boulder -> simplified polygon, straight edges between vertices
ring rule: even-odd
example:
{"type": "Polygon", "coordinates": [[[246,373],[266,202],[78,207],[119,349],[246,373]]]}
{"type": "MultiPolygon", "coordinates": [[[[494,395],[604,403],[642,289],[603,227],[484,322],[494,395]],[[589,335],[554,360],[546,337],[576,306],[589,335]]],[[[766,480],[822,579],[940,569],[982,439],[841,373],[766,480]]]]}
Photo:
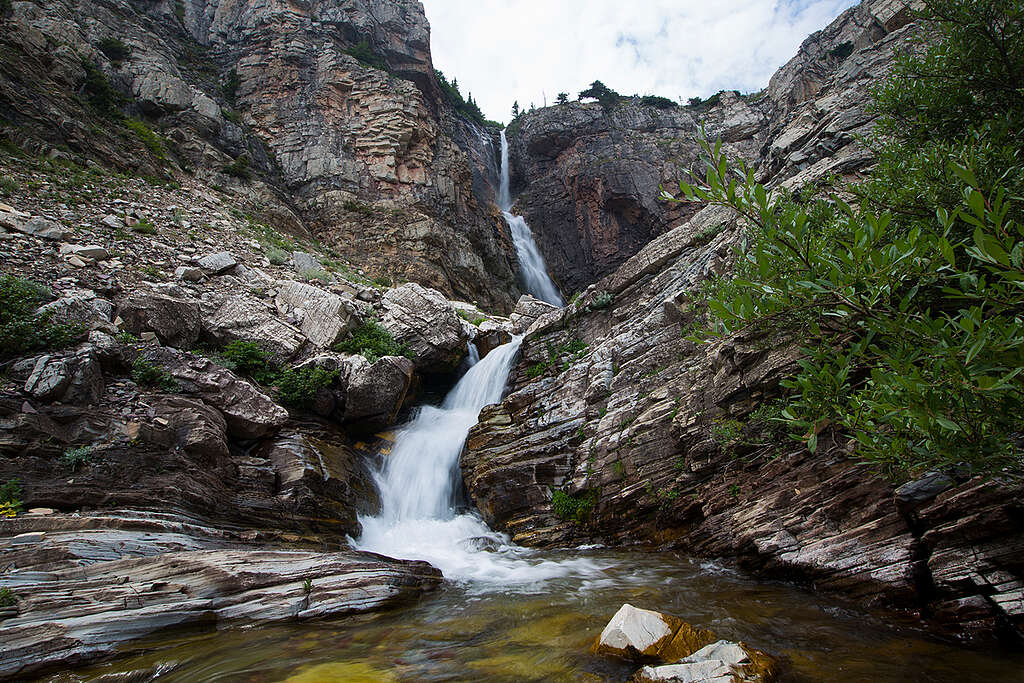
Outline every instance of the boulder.
{"type": "Polygon", "coordinates": [[[596,654],[612,656],[637,661],[659,659],[661,651],[670,644],[683,622],[677,618],[654,611],[637,608],[627,603],[620,608],[602,631],[595,645],[594,650],[596,654]]]}
{"type": "Polygon", "coordinates": [[[105,386],[99,362],[87,351],[82,353],[69,356],[55,356],[45,355],[38,358],[24,385],[24,391],[40,401],[49,402],[58,401],[91,404],[96,403],[103,395],[105,386]]]}
{"type": "Polygon", "coordinates": [[[207,359],[173,349],[157,347],[151,347],[144,350],[141,357],[147,362],[158,366],[178,380],[183,393],[198,395],[204,402],[220,411],[225,417],[228,434],[240,439],[253,439],[265,436],[279,429],[288,419],[288,412],[251,384],[207,359]]]}
{"type": "Polygon", "coordinates": [[[372,432],[385,428],[393,423],[404,401],[412,379],[413,363],[405,357],[384,357],[371,364],[361,356],[354,356],[348,361],[344,379],[345,390],[344,405],[344,422],[360,431],[372,432]]]}
{"type": "Polygon", "coordinates": [[[175,278],[182,281],[191,282],[198,282],[204,277],[204,273],[201,268],[190,266],[179,266],[175,269],[174,274],[175,278]]]}
{"type": "Polygon", "coordinates": [[[199,259],[198,264],[205,272],[211,275],[219,275],[237,266],[238,262],[230,252],[223,251],[205,256],[199,259]]]}
{"type": "Polygon", "coordinates": [[[414,364],[420,371],[431,374],[445,374],[454,371],[466,354],[469,337],[463,326],[463,322],[450,302],[439,292],[414,283],[408,283],[390,290],[383,298],[381,304],[385,312],[381,324],[400,342],[407,344],[414,354],[414,364]]]}
{"type": "Polygon", "coordinates": [[[160,396],[152,399],[153,418],[141,424],[139,434],[143,440],[168,448],[180,448],[211,462],[229,457],[225,417],[217,410],[197,399],[180,396],[160,396]]]}
{"type": "Polygon", "coordinates": [[[54,241],[67,240],[72,233],[57,222],[41,217],[34,217],[3,204],[0,208],[0,227],[10,230],[54,241]]]}
{"type": "Polygon", "coordinates": [[[292,253],[292,258],[294,266],[296,272],[300,274],[306,271],[312,271],[321,270],[322,266],[315,256],[305,252],[296,251],[292,253]]]}
{"type": "Polygon", "coordinates": [[[101,261],[109,259],[109,253],[105,248],[99,245],[62,245],[61,252],[65,254],[69,254],[95,261],[101,261]]]}
{"type": "Polygon", "coordinates": [[[319,524],[341,533],[357,536],[362,532],[357,517],[357,509],[368,501],[376,501],[376,491],[369,472],[364,463],[348,446],[335,440],[294,432],[286,432],[254,452],[254,457],[268,461],[274,469],[276,480],[276,498],[280,506],[293,516],[325,521],[319,524]]]}
{"type": "Polygon", "coordinates": [[[67,292],[59,298],[39,308],[37,313],[49,315],[51,321],[63,324],[81,324],[88,330],[110,328],[115,306],[110,302],[98,296],[92,290],[84,289],[78,289],[67,292]]]}
{"type": "Polygon", "coordinates": [[[774,659],[764,653],[748,648],[742,644],[721,640],[704,647],[674,664],[663,666],[644,666],[634,678],[635,683],[767,683],[773,680],[776,674],[777,665],[774,659]]]}
{"type": "Polygon", "coordinates": [[[266,304],[253,298],[228,296],[217,308],[214,313],[203,321],[204,331],[222,344],[237,340],[253,342],[282,361],[290,360],[306,343],[306,339],[300,330],[278,318],[275,311],[266,304]]]}
{"type": "Polygon", "coordinates": [[[182,348],[191,348],[198,341],[201,329],[200,306],[194,301],[158,292],[141,292],[133,295],[123,301],[117,315],[124,321],[124,325],[130,332],[140,335],[146,332],[153,332],[162,343],[170,346],[182,348]]]}
{"type": "Polygon", "coordinates": [[[558,309],[558,307],[525,294],[518,301],[515,308],[510,316],[513,334],[523,334],[542,316],[558,309]]]}
{"type": "Polygon", "coordinates": [[[294,319],[304,335],[314,344],[322,348],[328,348],[342,339],[359,323],[359,307],[352,301],[310,285],[293,281],[281,282],[275,301],[279,312],[294,319]]]}

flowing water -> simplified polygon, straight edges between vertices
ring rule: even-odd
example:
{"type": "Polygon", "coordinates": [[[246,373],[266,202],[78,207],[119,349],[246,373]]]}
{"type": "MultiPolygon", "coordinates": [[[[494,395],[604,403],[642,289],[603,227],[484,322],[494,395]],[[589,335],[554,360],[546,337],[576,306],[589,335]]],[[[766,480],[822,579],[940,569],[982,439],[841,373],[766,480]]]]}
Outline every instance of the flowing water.
{"type": "Polygon", "coordinates": [[[509,148],[504,130],[501,130],[501,161],[498,203],[511,232],[520,266],[520,273],[527,292],[539,299],[558,306],[564,304],[557,288],[549,276],[544,261],[529,227],[524,218],[511,214],[512,202],[510,191],[509,148]]]}
{"type": "Polygon", "coordinates": [[[506,536],[492,531],[474,511],[459,509],[458,493],[461,486],[459,459],[470,428],[476,424],[480,410],[485,406],[500,401],[509,374],[519,349],[521,338],[515,338],[511,343],[500,346],[472,366],[439,406],[421,406],[411,421],[397,431],[395,442],[376,479],[381,501],[380,514],[359,518],[363,528],[362,536],[353,543],[357,548],[399,558],[425,560],[442,570],[446,578],[490,587],[527,586],[572,573],[597,574],[599,566],[588,560],[551,561],[511,544],[506,536]]]}
{"type": "MultiPolygon", "coordinates": [[[[129,646],[135,657],[46,679],[52,681],[217,681],[305,683],[403,681],[625,681],[634,668],[590,653],[589,647],[622,602],[671,613],[729,640],[740,640],[782,658],[785,682],[829,681],[998,683],[1024,680],[1024,654],[999,651],[971,651],[935,641],[908,624],[782,583],[759,581],[719,565],[673,553],[595,548],[541,552],[514,546],[506,536],[489,529],[478,514],[460,503],[459,456],[482,407],[500,400],[522,339],[518,338],[481,358],[471,348],[468,371],[439,406],[422,406],[402,429],[376,477],[382,505],[379,515],[361,518],[363,533],[353,546],[395,557],[427,560],[442,570],[446,579],[441,589],[412,604],[385,612],[320,622],[221,631],[168,633],[129,646]]],[[[508,207],[507,144],[503,136],[502,197],[508,207]]]]}
{"type": "Polygon", "coordinates": [[[285,624],[219,631],[167,633],[128,646],[135,655],[116,662],[45,679],[51,681],[118,681],[297,683],[415,681],[625,681],[633,671],[629,665],[590,654],[589,648],[611,615],[625,602],[674,614],[725,639],[742,640],[783,660],[785,682],[829,681],[998,683],[1024,680],[1024,657],[1019,653],[971,651],[934,641],[908,624],[894,625],[891,615],[880,615],[785,584],[755,580],[728,568],[674,553],[592,548],[560,551],[538,551],[516,547],[506,536],[490,530],[476,513],[459,505],[458,461],[466,437],[483,406],[499,401],[522,339],[517,338],[476,362],[439,406],[425,406],[403,427],[377,478],[383,508],[378,515],[361,519],[364,531],[356,546],[396,557],[428,560],[441,569],[447,579],[439,590],[411,604],[388,611],[322,622],[285,624]]]}

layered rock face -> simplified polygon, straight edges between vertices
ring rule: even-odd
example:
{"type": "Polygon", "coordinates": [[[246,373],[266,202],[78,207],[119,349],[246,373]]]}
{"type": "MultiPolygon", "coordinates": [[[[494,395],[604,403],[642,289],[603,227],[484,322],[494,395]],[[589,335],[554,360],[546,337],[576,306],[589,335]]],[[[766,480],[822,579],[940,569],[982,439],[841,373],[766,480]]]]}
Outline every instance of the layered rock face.
{"type": "MultiPolygon", "coordinates": [[[[1019,633],[1024,623],[1020,486],[976,480],[921,483],[900,490],[849,455],[848,445],[825,432],[817,456],[772,434],[767,414],[781,378],[794,371],[801,341],[747,333],[700,345],[687,339],[694,316],[689,299],[707,278],[727,272],[742,229],[724,209],[708,207],[646,245],[567,308],[546,313],[530,325],[511,394],[500,404],[484,410],[461,459],[466,487],[487,521],[525,545],[557,546],[596,541],[616,544],[643,541],[712,556],[737,558],[743,566],[856,596],[863,602],[905,607],[960,635],[1003,628],[1019,633]]],[[[772,186],[799,186],[830,173],[844,174],[870,166],[871,156],[854,142],[856,134],[869,130],[868,86],[887,71],[897,50],[912,48],[917,30],[892,3],[866,1],[806,41],[798,56],[776,74],[762,110],[767,126],[758,135],[757,173],[772,186]]],[[[570,164],[563,155],[550,166],[555,175],[570,164]]],[[[538,135],[524,124],[520,148],[538,135]]],[[[572,105],[582,115],[592,107],[572,105]]]]}
{"type": "Polygon", "coordinates": [[[874,44],[910,20],[903,2],[880,1],[855,7],[803,44],[799,54],[773,77],[768,88],[753,95],[725,91],[697,106],[662,109],[643,105],[639,98],[623,102],[607,113],[600,104],[575,102],[525,113],[511,129],[510,146],[514,188],[519,191],[516,210],[527,219],[556,281],[568,295],[609,274],[652,239],[693,214],[690,207],[659,201],[659,185],[672,192],[699,159],[698,130],[702,125],[709,140],[720,139],[730,157],[756,165],[764,162],[763,173],[773,178],[798,172],[824,156],[833,170],[845,170],[864,163],[863,154],[844,149],[870,120],[862,105],[866,92],[856,83],[877,76],[889,57],[874,54],[874,44]],[[822,98],[816,97],[837,74],[847,85],[822,98]]]}
{"type": "Polygon", "coordinates": [[[89,157],[102,164],[157,176],[178,165],[248,201],[253,212],[295,234],[312,234],[333,248],[335,255],[383,281],[414,281],[497,310],[510,309],[517,296],[513,250],[504,222],[490,201],[490,191],[470,160],[492,155],[489,135],[453,115],[441,100],[429,55],[429,27],[418,1],[328,0],[297,4],[270,0],[243,2],[232,0],[92,3],[66,0],[44,6],[16,1],[5,25],[3,58],[7,75],[0,79],[0,114],[7,123],[0,130],[23,148],[45,153],[89,157]],[[122,106],[165,139],[133,133],[100,110],[122,106]],[[98,82],[107,79],[115,90],[106,93],[98,82]]]}

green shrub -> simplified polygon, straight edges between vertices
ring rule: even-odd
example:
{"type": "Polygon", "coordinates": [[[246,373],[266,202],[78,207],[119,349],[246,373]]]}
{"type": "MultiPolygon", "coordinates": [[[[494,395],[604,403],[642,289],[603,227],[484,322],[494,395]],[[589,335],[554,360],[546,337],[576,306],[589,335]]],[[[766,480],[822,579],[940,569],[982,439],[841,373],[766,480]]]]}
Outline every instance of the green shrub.
{"type": "Polygon", "coordinates": [[[144,218],[139,220],[136,224],[131,227],[132,231],[140,234],[153,235],[158,233],[156,226],[147,219],[144,218]]]}
{"type": "Polygon", "coordinates": [[[331,282],[333,278],[328,272],[321,268],[311,268],[300,271],[299,275],[302,280],[307,282],[316,281],[327,283],[331,282]]]}
{"type": "Polygon", "coordinates": [[[88,103],[101,114],[112,117],[120,117],[119,107],[123,104],[125,98],[111,86],[103,72],[95,63],[83,59],[81,63],[82,67],[85,72],[85,79],[82,86],[82,93],[88,103]]]}
{"type": "Polygon", "coordinates": [[[607,291],[603,291],[594,296],[594,300],[585,308],[589,311],[603,310],[609,308],[614,299],[614,295],[607,291]]]}
{"type": "Polygon", "coordinates": [[[161,389],[168,392],[172,392],[177,391],[179,387],[176,380],[167,372],[158,366],[146,360],[141,356],[136,358],[132,365],[131,377],[136,384],[161,389]]]}
{"type": "Polygon", "coordinates": [[[939,39],[923,56],[904,57],[874,95],[879,127],[870,142],[877,150],[877,163],[869,180],[848,189],[862,200],[852,206],[836,194],[820,200],[787,193],[770,194],[741,163],[731,170],[719,144],[705,144],[706,179],[680,185],[685,198],[732,207],[749,225],[745,248],[737,252],[736,278],[720,280],[708,288],[708,307],[716,320],[712,334],[725,334],[749,326],[806,345],[797,373],[782,383],[792,394],[782,415],[792,435],[814,452],[823,431],[836,429],[856,440],[857,454],[899,478],[933,468],[992,475],[1024,472],[1019,416],[1024,413],[1024,167],[1024,42],[1014,39],[1024,31],[1024,1],[986,0],[927,0],[924,12],[939,39]]]}
{"type": "Polygon", "coordinates": [[[552,508],[555,515],[561,519],[581,523],[588,519],[596,499],[596,493],[588,492],[575,496],[566,493],[560,490],[552,490],[552,508]]]}
{"type": "Polygon", "coordinates": [[[15,606],[17,601],[14,592],[8,587],[0,588],[0,607],[11,607],[15,606]]]}
{"type": "Polygon", "coordinates": [[[412,359],[413,355],[407,344],[397,342],[388,330],[374,320],[369,320],[353,331],[351,337],[335,345],[334,350],[344,353],[361,354],[372,364],[384,356],[404,356],[412,359]]]}
{"type": "Polygon", "coordinates": [[[125,127],[132,131],[135,135],[158,160],[162,162],[167,162],[166,151],[163,142],[159,136],[145,123],[137,119],[129,119],[124,120],[125,127]]]}
{"type": "Polygon", "coordinates": [[[338,377],[338,371],[331,371],[318,367],[308,367],[300,369],[286,368],[279,373],[274,380],[278,399],[282,404],[299,409],[309,409],[315,401],[317,393],[322,389],[329,387],[338,377]]]}
{"type": "Polygon", "coordinates": [[[621,98],[619,94],[606,86],[600,81],[594,81],[589,88],[584,90],[579,93],[579,99],[595,99],[600,103],[605,112],[609,112],[617,105],[621,98]]]}
{"type": "Polygon", "coordinates": [[[36,309],[53,296],[44,286],[29,280],[6,275],[0,278],[0,359],[12,358],[31,351],[62,348],[71,344],[82,334],[82,326],[75,324],[60,324],[52,322],[49,314],[35,314],[36,309]]]}
{"type": "Polygon", "coordinates": [[[227,165],[222,168],[222,172],[227,175],[247,181],[252,179],[252,173],[248,156],[244,154],[236,158],[232,163],[227,165]]]}
{"type": "Polygon", "coordinates": [[[493,126],[500,125],[486,119],[470,92],[464,100],[459,90],[457,79],[453,78],[450,84],[441,70],[434,70],[444,100],[458,113],[481,126],[493,126]]]}
{"type": "Polygon", "coordinates": [[[271,383],[274,379],[275,364],[271,355],[262,349],[254,342],[236,340],[228,343],[220,353],[221,358],[231,365],[231,368],[239,373],[250,377],[261,383],[271,383]]]}
{"type": "Polygon", "coordinates": [[[232,68],[226,75],[222,88],[223,94],[225,99],[232,109],[237,106],[237,92],[240,85],[240,79],[237,73],[236,69],[232,68]]]}
{"type": "Polygon", "coordinates": [[[489,319],[488,317],[481,315],[475,315],[467,311],[460,309],[456,311],[459,316],[474,326],[478,326],[489,319]]]}
{"type": "Polygon", "coordinates": [[[20,480],[16,478],[5,481],[4,485],[0,485],[0,518],[9,517],[13,517],[22,512],[23,507],[22,498],[23,493],[20,480]]]}
{"type": "Polygon", "coordinates": [[[648,106],[660,109],[672,109],[678,107],[678,103],[670,99],[660,96],[649,95],[641,97],[640,102],[641,106],[648,106]]]}
{"type": "Polygon", "coordinates": [[[343,202],[343,209],[347,211],[360,214],[364,216],[372,216],[374,212],[371,206],[352,200],[347,200],[343,202]]]}
{"type": "Polygon", "coordinates": [[[527,378],[534,379],[545,374],[549,368],[555,366],[565,355],[569,356],[561,365],[561,371],[567,370],[572,361],[582,356],[590,346],[578,339],[574,338],[556,348],[549,344],[547,348],[548,358],[535,364],[526,370],[527,378]]]}
{"type": "Polygon", "coordinates": [[[116,66],[120,66],[125,60],[129,58],[132,52],[132,48],[120,40],[115,38],[105,38],[100,41],[97,46],[100,51],[116,66]]]}
{"type": "Polygon", "coordinates": [[[62,464],[73,472],[77,471],[79,466],[86,465],[90,462],[94,450],[92,446],[83,446],[69,449],[64,452],[61,459],[62,464]]]}
{"type": "Polygon", "coordinates": [[[269,262],[273,265],[279,266],[288,263],[290,259],[290,254],[286,251],[277,247],[271,247],[267,248],[266,255],[269,262]]]}
{"type": "Polygon", "coordinates": [[[366,38],[362,38],[358,43],[350,48],[344,50],[343,52],[355,58],[362,64],[369,67],[381,70],[388,71],[389,69],[387,62],[379,55],[375,53],[366,38]]]}

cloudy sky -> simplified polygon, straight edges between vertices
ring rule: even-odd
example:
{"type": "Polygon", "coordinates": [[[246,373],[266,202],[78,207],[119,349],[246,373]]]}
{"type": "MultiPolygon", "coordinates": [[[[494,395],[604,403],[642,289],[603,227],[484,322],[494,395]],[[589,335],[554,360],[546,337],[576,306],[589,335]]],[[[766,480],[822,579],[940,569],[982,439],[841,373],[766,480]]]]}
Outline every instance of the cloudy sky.
{"type": "Polygon", "coordinates": [[[596,78],[622,94],[655,94],[674,99],[710,95],[725,88],[756,92],[766,85],[772,73],[794,55],[803,38],[824,26],[856,0],[422,0],[431,26],[433,64],[450,78],[456,77],[463,96],[471,92],[488,118],[508,122],[513,100],[522,106],[552,104],[558,92],[568,92],[572,100],[596,78]]]}

